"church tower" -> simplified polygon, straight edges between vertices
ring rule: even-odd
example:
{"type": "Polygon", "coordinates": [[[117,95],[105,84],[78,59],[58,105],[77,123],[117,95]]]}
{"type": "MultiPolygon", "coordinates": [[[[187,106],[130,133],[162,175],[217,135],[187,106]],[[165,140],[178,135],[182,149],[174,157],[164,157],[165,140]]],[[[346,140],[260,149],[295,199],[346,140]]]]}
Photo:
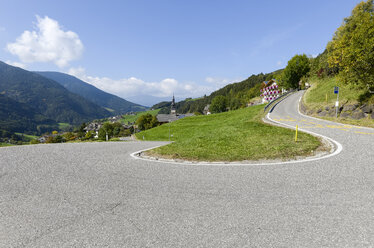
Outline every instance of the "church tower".
{"type": "Polygon", "coordinates": [[[173,96],[171,106],[171,112],[170,113],[174,115],[176,115],[176,111],[175,102],[174,93],[173,96]]]}

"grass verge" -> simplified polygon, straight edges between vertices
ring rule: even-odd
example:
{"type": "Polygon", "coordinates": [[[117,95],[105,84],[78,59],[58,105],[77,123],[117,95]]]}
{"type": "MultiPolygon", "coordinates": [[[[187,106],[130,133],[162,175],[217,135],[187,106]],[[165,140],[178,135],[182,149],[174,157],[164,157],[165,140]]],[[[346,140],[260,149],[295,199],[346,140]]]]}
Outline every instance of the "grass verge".
{"type": "MultiPolygon", "coordinates": [[[[365,90],[346,85],[342,83],[335,77],[331,78],[327,78],[321,79],[315,78],[309,79],[312,86],[311,88],[307,90],[303,98],[304,104],[310,109],[315,111],[319,109],[323,109],[327,106],[331,108],[335,108],[335,103],[337,99],[337,95],[334,92],[334,86],[339,86],[339,105],[341,106],[347,104],[359,104],[359,100],[360,96],[364,94],[365,90]]],[[[339,117],[338,118],[326,116],[325,117],[317,116],[317,114],[311,115],[319,118],[342,123],[361,126],[374,127],[374,120],[369,117],[357,120],[349,118],[345,118],[339,117]]]]}
{"type": "Polygon", "coordinates": [[[137,134],[137,139],[154,140],[165,141],[169,140],[169,132],[172,136],[171,139],[174,143],[154,149],[148,152],[148,155],[159,156],[166,158],[191,160],[196,161],[234,161],[272,159],[289,159],[298,156],[310,155],[314,151],[321,145],[320,141],[315,137],[305,133],[299,133],[298,142],[294,141],[294,131],[292,130],[266,124],[262,122],[263,110],[264,105],[260,105],[223,113],[204,116],[195,116],[186,118],[145,131],[137,134]]]}

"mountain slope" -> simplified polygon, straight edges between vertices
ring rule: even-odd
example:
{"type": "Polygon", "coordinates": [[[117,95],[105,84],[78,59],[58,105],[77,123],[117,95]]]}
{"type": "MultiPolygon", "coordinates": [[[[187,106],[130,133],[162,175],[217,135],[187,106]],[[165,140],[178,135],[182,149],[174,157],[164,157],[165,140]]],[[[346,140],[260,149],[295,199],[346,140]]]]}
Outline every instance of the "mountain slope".
{"type": "Polygon", "coordinates": [[[81,96],[94,103],[100,106],[114,110],[113,114],[123,114],[127,112],[134,111],[142,111],[146,109],[146,107],[128,101],[116,96],[103,91],[73,76],[66,74],[58,72],[35,72],[45,77],[53,80],[57,82],[63,86],[70,91],[81,96]]]}
{"type": "Polygon", "coordinates": [[[27,104],[38,112],[44,115],[48,118],[52,119],[58,122],[65,122],[73,124],[77,124],[94,119],[106,117],[111,115],[110,112],[99,106],[87,100],[80,96],[70,92],[58,83],[52,80],[35,73],[27,71],[17,67],[11,66],[0,61],[0,93],[18,102],[27,104]]]}
{"type": "Polygon", "coordinates": [[[52,120],[37,112],[37,111],[26,104],[18,102],[4,95],[0,94],[0,130],[6,130],[12,132],[37,132],[42,133],[46,131],[56,130],[58,126],[56,122],[52,120]]]}

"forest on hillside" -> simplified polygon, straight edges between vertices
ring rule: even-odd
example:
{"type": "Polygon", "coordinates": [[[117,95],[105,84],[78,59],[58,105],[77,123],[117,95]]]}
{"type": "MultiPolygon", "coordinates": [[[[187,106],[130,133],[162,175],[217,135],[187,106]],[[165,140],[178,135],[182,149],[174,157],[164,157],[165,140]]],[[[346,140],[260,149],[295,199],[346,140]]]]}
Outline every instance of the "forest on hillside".
{"type": "MultiPolygon", "coordinates": [[[[204,107],[211,103],[214,98],[219,96],[223,96],[227,109],[233,110],[238,109],[244,107],[254,98],[260,96],[260,90],[263,82],[274,78],[283,71],[279,70],[274,72],[265,74],[261,73],[256,75],[253,75],[244,80],[240,82],[230,84],[218,90],[213,92],[208,96],[204,96],[200,98],[194,99],[189,98],[185,100],[181,101],[176,104],[177,113],[185,114],[186,113],[203,113],[204,107]]],[[[161,108],[159,113],[166,114],[170,113],[170,108],[171,102],[161,102],[151,107],[154,109],[161,108]]]]}

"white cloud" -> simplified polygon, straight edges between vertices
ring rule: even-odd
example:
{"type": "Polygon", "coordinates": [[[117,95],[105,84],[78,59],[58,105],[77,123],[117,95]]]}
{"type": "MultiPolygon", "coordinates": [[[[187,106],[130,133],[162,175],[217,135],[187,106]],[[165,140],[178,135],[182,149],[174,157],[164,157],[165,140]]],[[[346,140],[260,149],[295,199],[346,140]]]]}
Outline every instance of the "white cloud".
{"type": "Polygon", "coordinates": [[[277,66],[281,66],[282,65],[282,61],[277,61],[277,66]]]}
{"type": "Polygon", "coordinates": [[[85,68],[81,67],[76,67],[78,68],[70,68],[68,72],[67,73],[76,77],[83,80],[83,82],[86,76],[86,72],[85,68]]]}
{"type": "Polygon", "coordinates": [[[18,62],[15,62],[7,60],[6,62],[5,60],[5,63],[13,66],[19,67],[23,69],[27,68],[26,67],[26,65],[22,63],[18,62]]]}
{"type": "Polygon", "coordinates": [[[174,93],[177,98],[198,97],[211,92],[215,89],[214,85],[199,85],[193,82],[182,83],[173,78],[167,78],[157,82],[147,82],[141,79],[134,77],[119,79],[113,79],[106,77],[95,77],[86,75],[85,69],[81,67],[77,68],[72,68],[67,72],[71,75],[75,76],[88,83],[102,90],[124,98],[127,98],[142,95],[148,95],[156,97],[171,97],[174,93]]]}
{"type": "Polygon", "coordinates": [[[57,21],[52,19],[47,16],[43,18],[36,16],[37,22],[35,26],[35,30],[31,31],[26,30],[18,37],[14,43],[7,43],[7,50],[11,53],[19,57],[20,60],[25,63],[40,62],[54,62],[57,66],[62,67],[68,66],[70,61],[80,58],[84,48],[82,43],[77,34],[71,31],[64,31],[57,21]]]}

